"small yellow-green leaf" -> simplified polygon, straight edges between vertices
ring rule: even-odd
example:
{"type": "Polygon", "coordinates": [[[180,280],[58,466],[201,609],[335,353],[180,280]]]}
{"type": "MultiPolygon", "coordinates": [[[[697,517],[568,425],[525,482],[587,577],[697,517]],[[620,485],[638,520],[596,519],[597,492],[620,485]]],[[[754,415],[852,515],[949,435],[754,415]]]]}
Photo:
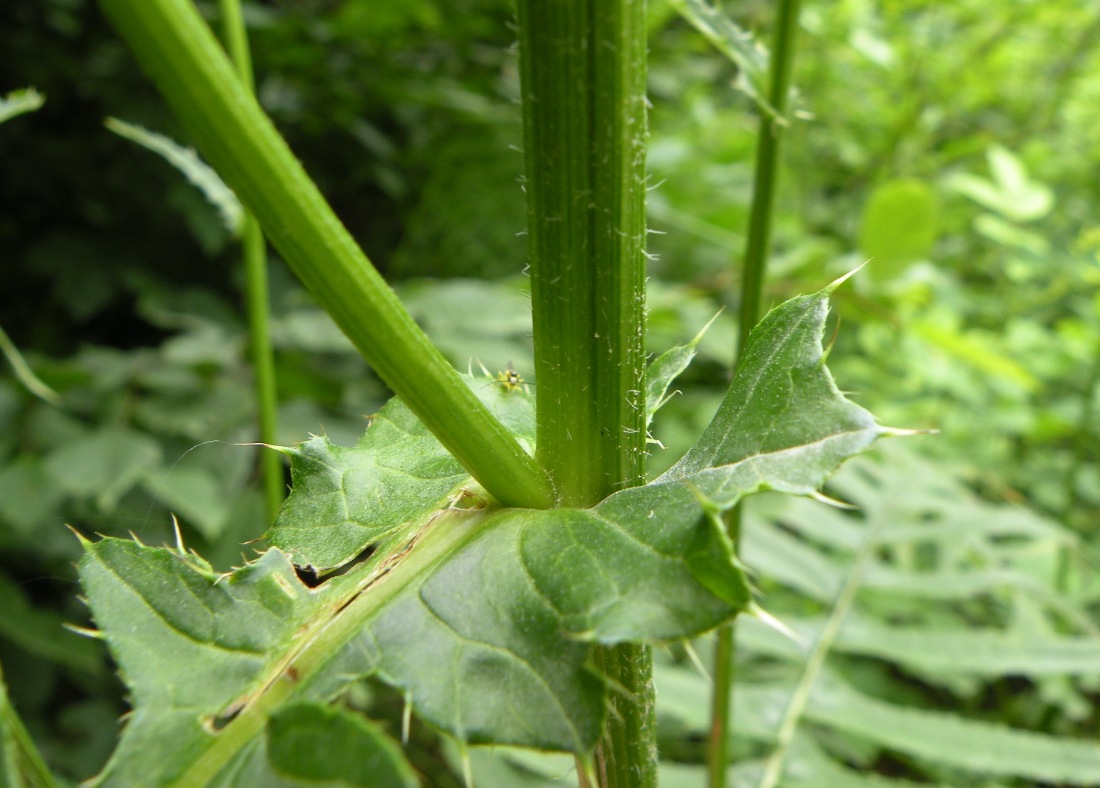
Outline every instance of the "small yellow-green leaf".
{"type": "Polygon", "coordinates": [[[939,198],[926,182],[916,179],[899,179],[882,184],[872,193],[864,208],[861,225],[859,243],[861,253],[871,259],[870,273],[878,279],[887,279],[899,273],[907,264],[928,257],[939,234],[940,216],[939,198]]]}

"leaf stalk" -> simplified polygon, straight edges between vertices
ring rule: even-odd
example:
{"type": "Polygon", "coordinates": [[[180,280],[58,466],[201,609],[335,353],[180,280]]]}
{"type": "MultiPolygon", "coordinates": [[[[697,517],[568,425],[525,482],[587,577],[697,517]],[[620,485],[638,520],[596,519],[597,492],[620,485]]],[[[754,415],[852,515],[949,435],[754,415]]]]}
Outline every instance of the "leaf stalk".
{"type": "Polygon", "coordinates": [[[464,466],[496,498],[507,505],[546,509],[554,501],[549,479],[501,423],[488,412],[418,326],[346,230],[243,83],[192,4],[186,0],[101,0],[102,8],[185,125],[200,150],[255,215],[274,246],[379,375],[464,466]]]}

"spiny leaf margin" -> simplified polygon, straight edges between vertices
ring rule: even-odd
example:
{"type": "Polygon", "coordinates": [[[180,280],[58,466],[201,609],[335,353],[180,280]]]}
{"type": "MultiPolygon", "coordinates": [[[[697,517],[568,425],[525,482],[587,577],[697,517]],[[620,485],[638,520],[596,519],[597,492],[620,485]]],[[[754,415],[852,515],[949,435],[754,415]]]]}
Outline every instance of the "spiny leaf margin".
{"type": "MultiPolygon", "coordinates": [[[[591,509],[524,510],[520,509],[456,510],[421,511],[412,521],[390,522],[376,551],[364,564],[309,591],[297,580],[287,554],[274,548],[254,563],[221,580],[197,561],[175,556],[177,592],[156,599],[133,594],[132,577],[142,577],[145,548],[110,539],[88,546],[81,569],[93,613],[135,691],[136,711],[127,733],[141,722],[180,743],[181,750],[211,773],[236,768],[272,714],[289,701],[329,702],[359,678],[372,674],[405,691],[421,717],[463,740],[588,753],[602,730],[606,688],[587,662],[592,644],[689,638],[731,618],[750,604],[750,587],[718,516],[746,494],[770,488],[808,495],[848,456],[869,446],[883,432],[867,412],[842,397],[825,368],[821,342],[830,288],[774,309],[751,336],[729,395],[696,446],[667,474],[648,486],[621,491],[591,509]],[[200,710],[186,687],[226,672],[220,661],[239,658],[228,642],[243,635],[232,628],[195,640],[213,647],[214,664],[188,664],[194,674],[168,683],[178,694],[142,710],[149,694],[133,666],[150,657],[139,641],[123,631],[125,618],[111,615],[119,595],[147,608],[139,615],[161,627],[208,625],[219,618],[181,619],[179,598],[218,599],[219,583],[233,589],[262,563],[294,605],[279,618],[283,625],[231,687],[207,694],[200,710]],[[105,580],[96,562],[109,552],[127,556],[133,566],[105,580]],[[202,725],[211,717],[229,721],[216,738],[202,725]]],[[[164,556],[149,561],[162,567],[164,556]]]]}

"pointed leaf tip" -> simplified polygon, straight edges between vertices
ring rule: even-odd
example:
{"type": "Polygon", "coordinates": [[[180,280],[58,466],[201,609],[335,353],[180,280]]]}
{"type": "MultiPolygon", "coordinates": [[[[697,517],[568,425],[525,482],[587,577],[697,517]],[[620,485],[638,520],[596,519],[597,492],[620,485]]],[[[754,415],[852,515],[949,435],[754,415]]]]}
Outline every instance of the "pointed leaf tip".
{"type": "Polygon", "coordinates": [[[78,540],[82,548],[86,550],[92,543],[90,540],[85,537],[73,526],[69,524],[65,524],[65,526],[78,540]]]}
{"type": "Polygon", "coordinates": [[[854,276],[864,268],[870,264],[870,259],[864,262],[827,285],[820,292],[824,294],[830,294],[834,291],[841,285],[854,276]]]}
{"type": "Polygon", "coordinates": [[[725,310],[725,306],[723,306],[709,319],[688,344],[691,349],[695,348],[710,328],[725,310]]]}

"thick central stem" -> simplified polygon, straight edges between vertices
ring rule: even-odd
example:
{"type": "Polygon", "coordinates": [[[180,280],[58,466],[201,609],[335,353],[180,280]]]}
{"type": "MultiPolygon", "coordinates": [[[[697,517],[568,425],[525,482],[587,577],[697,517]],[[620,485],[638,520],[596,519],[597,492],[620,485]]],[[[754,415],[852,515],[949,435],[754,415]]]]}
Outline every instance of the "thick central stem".
{"type": "Polygon", "coordinates": [[[538,419],[538,459],[551,475],[564,506],[590,506],[616,490],[644,480],[644,315],[645,75],[644,2],[625,0],[520,0],[520,13],[528,210],[531,262],[538,419]]]}
{"type": "MultiPolygon", "coordinates": [[[[619,489],[643,483],[645,439],[644,363],[646,56],[645,0],[518,0],[537,395],[537,459],[551,477],[561,505],[588,507],[619,489]]],[[[612,686],[607,732],[596,754],[594,770],[601,786],[656,786],[656,763],[651,659],[647,646],[629,644],[597,649],[594,661],[612,686]]]]}

